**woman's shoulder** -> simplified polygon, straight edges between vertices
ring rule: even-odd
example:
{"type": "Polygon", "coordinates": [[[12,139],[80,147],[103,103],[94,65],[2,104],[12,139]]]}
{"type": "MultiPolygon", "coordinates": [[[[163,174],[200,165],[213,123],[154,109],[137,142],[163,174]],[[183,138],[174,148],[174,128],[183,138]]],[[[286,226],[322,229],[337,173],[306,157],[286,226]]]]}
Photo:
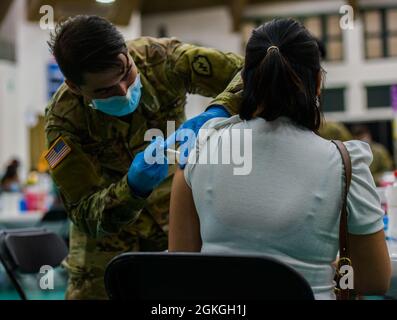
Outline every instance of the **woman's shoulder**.
{"type": "Polygon", "coordinates": [[[349,233],[360,235],[372,234],[383,229],[383,217],[384,213],[381,207],[380,199],[376,189],[373,177],[368,166],[372,163],[372,153],[369,144],[356,140],[351,140],[344,143],[350,155],[352,166],[352,178],[348,196],[348,223],[349,233]]]}
{"type": "Polygon", "coordinates": [[[235,115],[228,118],[225,117],[213,118],[204,123],[204,125],[200,128],[205,129],[216,129],[214,130],[225,128],[233,125],[237,123],[244,122],[239,116],[240,115],[235,115]]]}
{"type": "Polygon", "coordinates": [[[200,129],[198,133],[197,141],[200,143],[204,142],[213,135],[214,135],[214,133],[222,131],[226,129],[229,129],[238,123],[243,122],[238,115],[236,115],[228,118],[222,117],[217,118],[213,118],[204,123],[202,127],[200,129]]]}
{"type": "Polygon", "coordinates": [[[345,142],[344,143],[344,144],[349,153],[351,159],[352,165],[353,166],[357,164],[362,162],[369,166],[372,162],[373,158],[373,155],[370,147],[368,143],[362,141],[356,140],[350,140],[345,142]]]}

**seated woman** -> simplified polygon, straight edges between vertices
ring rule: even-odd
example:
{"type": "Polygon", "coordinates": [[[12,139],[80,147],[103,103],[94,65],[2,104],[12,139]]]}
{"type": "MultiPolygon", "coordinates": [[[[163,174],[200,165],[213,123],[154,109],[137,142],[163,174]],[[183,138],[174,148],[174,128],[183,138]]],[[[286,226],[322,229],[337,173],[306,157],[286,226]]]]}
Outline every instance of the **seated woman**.
{"type": "MultiPolygon", "coordinates": [[[[272,256],[290,265],[303,275],[311,286],[317,299],[334,299],[334,263],[338,252],[339,225],[344,176],[343,165],[340,154],[333,143],[320,137],[317,133],[322,117],[319,104],[322,76],[318,46],[310,33],[299,23],[291,19],[272,20],[254,30],[246,48],[245,68],[242,73],[244,83],[243,98],[239,115],[227,119],[219,118],[211,120],[205,125],[209,132],[196,141],[196,151],[192,151],[185,169],[177,172],[174,178],[170,209],[169,251],[240,254],[256,254],[272,256]],[[252,133],[252,155],[252,168],[250,173],[245,175],[235,175],[233,163],[217,164],[201,164],[200,158],[222,154],[223,142],[231,137],[232,130],[248,130],[252,133]]],[[[368,144],[358,141],[345,142],[352,161],[352,181],[348,197],[348,225],[350,250],[354,271],[354,288],[358,294],[385,294],[390,282],[391,267],[383,230],[383,214],[369,167],[372,157],[368,144]]],[[[229,148],[240,147],[241,142],[232,140],[229,148]]]]}

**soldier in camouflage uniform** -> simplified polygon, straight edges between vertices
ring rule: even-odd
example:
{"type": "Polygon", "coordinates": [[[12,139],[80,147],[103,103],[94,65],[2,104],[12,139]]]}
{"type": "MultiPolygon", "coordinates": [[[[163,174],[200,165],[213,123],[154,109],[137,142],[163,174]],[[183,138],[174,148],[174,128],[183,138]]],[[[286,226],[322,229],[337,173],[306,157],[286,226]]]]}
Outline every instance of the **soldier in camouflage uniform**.
{"type": "Polygon", "coordinates": [[[373,155],[373,159],[370,166],[370,170],[374,178],[376,184],[379,185],[383,174],[387,171],[393,171],[393,161],[391,156],[389,152],[386,147],[379,143],[373,141],[372,135],[368,127],[364,125],[357,125],[352,128],[352,132],[354,136],[354,138],[365,142],[369,144],[373,155]]]}
{"type": "Polygon", "coordinates": [[[393,162],[389,152],[382,144],[373,141],[369,144],[373,155],[373,160],[370,166],[371,172],[377,185],[380,183],[382,176],[385,172],[394,170],[393,162]]]}
{"type": "MultiPolygon", "coordinates": [[[[58,46],[68,44],[67,50],[72,50],[71,46],[88,45],[92,35],[106,44],[106,35],[100,34],[94,23],[104,25],[114,33],[116,29],[109,23],[97,17],[79,16],[64,23],[53,38],[50,46],[67,80],[54,95],[46,109],[46,135],[49,152],[47,156],[52,177],[59,189],[71,222],[69,255],[63,263],[70,273],[66,299],[106,299],[103,276],[107,263],[118,254],[130,251],[161,251],[167,249],[167,231],[170,188],[175,166],[170,166],[168,176],[149,196],[143,197],[134,192],[128,183],[127,173],[135,156],[149,144],[144,139],[145,130],[158,127],[165,135],[167,120],[176,120],[176,127],[185,120],[184,110],[187,92],[216,98],[209,105],[222,105],[231,114],[235,114],[240,100],[241,81],[239,72],[243,64],[243,58],[237,55],[183,43],[173,38],[158,39],[146,37],[126,42],[128,55],[140,76],[142,87],[138,108],[127,118],[118,118],[94,109],[91,100],[84,93],[83,86],[68,79],[68,71],[65,66],[75,63],[79,56],[67,61],[59,52],[58,46]],[[84,43],[73,42],[73,38],[64,36],[67,28],[70,35],[74,29],[84,35],[86,25],[90,32],[84,43]]],[[[98,72],[81,76],[87,79],[100,80],[102,75],[98,72]]],[[[83,68],[79,64],[74,71],[78,73],[83,68]]],[[[85,54],[95,56],[95,50],[85,54]]]]}
{"type": "Polygon", "coordinates": [[[325,139],[330,140],[336,140],[345,141],[352,140],[352,136],[350,132],[343,123],[328,121],[323,121],[319,130],[319,135],[325,139]]]}

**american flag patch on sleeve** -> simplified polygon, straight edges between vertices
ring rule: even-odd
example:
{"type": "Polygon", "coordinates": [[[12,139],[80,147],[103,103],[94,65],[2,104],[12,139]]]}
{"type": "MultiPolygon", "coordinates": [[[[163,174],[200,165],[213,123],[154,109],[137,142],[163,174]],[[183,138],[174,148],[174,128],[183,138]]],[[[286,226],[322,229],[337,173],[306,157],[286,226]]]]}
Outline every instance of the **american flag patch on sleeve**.
{"type": "Polygon", "coordinates": [[[69,146],[64,140],[61,136],[52,146],[48,151],[45,156],[45,158],[48,163],[50,168],[53,169],[71,152],[71,148],[69,146]]]}

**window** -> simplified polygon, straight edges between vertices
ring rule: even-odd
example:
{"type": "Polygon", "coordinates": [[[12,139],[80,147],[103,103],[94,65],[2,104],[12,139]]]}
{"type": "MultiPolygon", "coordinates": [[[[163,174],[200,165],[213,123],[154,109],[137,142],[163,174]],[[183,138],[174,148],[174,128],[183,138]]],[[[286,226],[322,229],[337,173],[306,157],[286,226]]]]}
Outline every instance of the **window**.
{"type": "Polygon", "coordinates": [[[387,39],[388,43],[387,45],[389,56],[397,56],[397,9],[391,9],[386,12],[387,22],[387,27],[388,37],[387,39]]]}
{"type": "Polygon", "coordinates": [[[397,57],[397,8],[384,8],[382,9],[372,9],[364,10],[362,13],[364,23],[365,37],[365,46],[366,58],[370,59],[388,57],[397,57]]]}
{"type": "MultiPolygon", "coordinates": [[[[336,13],[329,15],[322,15],[310,16],[294,17],[298,20],[317,38],[322,42],[325,48],[326,52],[325,60],[332,61],[339,61],[343,59],[343,46],[342,31],[339,25],[340,15],[336,13]]],[[[269,18],[248,18],[244,19],[243,29],[243,47],[245,47],[251,33],[252,29],[264,23],[273,19],[274,17],[269,18]]]]}
{"type": "Polygon", "coordinates": [[[298,18],[312,34],[320,40],[321,40],[325,47],[326,53],[325,59],[329,61],[339,61],[343,59],[342,31],[339,24],[340,17],[337,13],[333,15],[323,15],[314,17],[298,18]]]}
{"type": "Polygon", "coordinates": [[[323,102],[322,107],[323,112],[341,112],[345,111],[345,88],[330,88],[326,89],[322,89],[322,101],[323,102]]]}
{"type": "Polygon", "coordinates": [[[389,85],[382,85],[380,86],[368,86],[366,87],[367,97],[367,104],[368,108],[376,108],[389,107],[391,104],[391,86],[389,85]]]}
{"type": "Polygon", "coordinates": [[[304,20],[303,22],[305,26],[315,37],[320,38],[321,38],[322,34],[322,22],[320,18],[321,17],[309,17],[305,19],[304,20]]]}

